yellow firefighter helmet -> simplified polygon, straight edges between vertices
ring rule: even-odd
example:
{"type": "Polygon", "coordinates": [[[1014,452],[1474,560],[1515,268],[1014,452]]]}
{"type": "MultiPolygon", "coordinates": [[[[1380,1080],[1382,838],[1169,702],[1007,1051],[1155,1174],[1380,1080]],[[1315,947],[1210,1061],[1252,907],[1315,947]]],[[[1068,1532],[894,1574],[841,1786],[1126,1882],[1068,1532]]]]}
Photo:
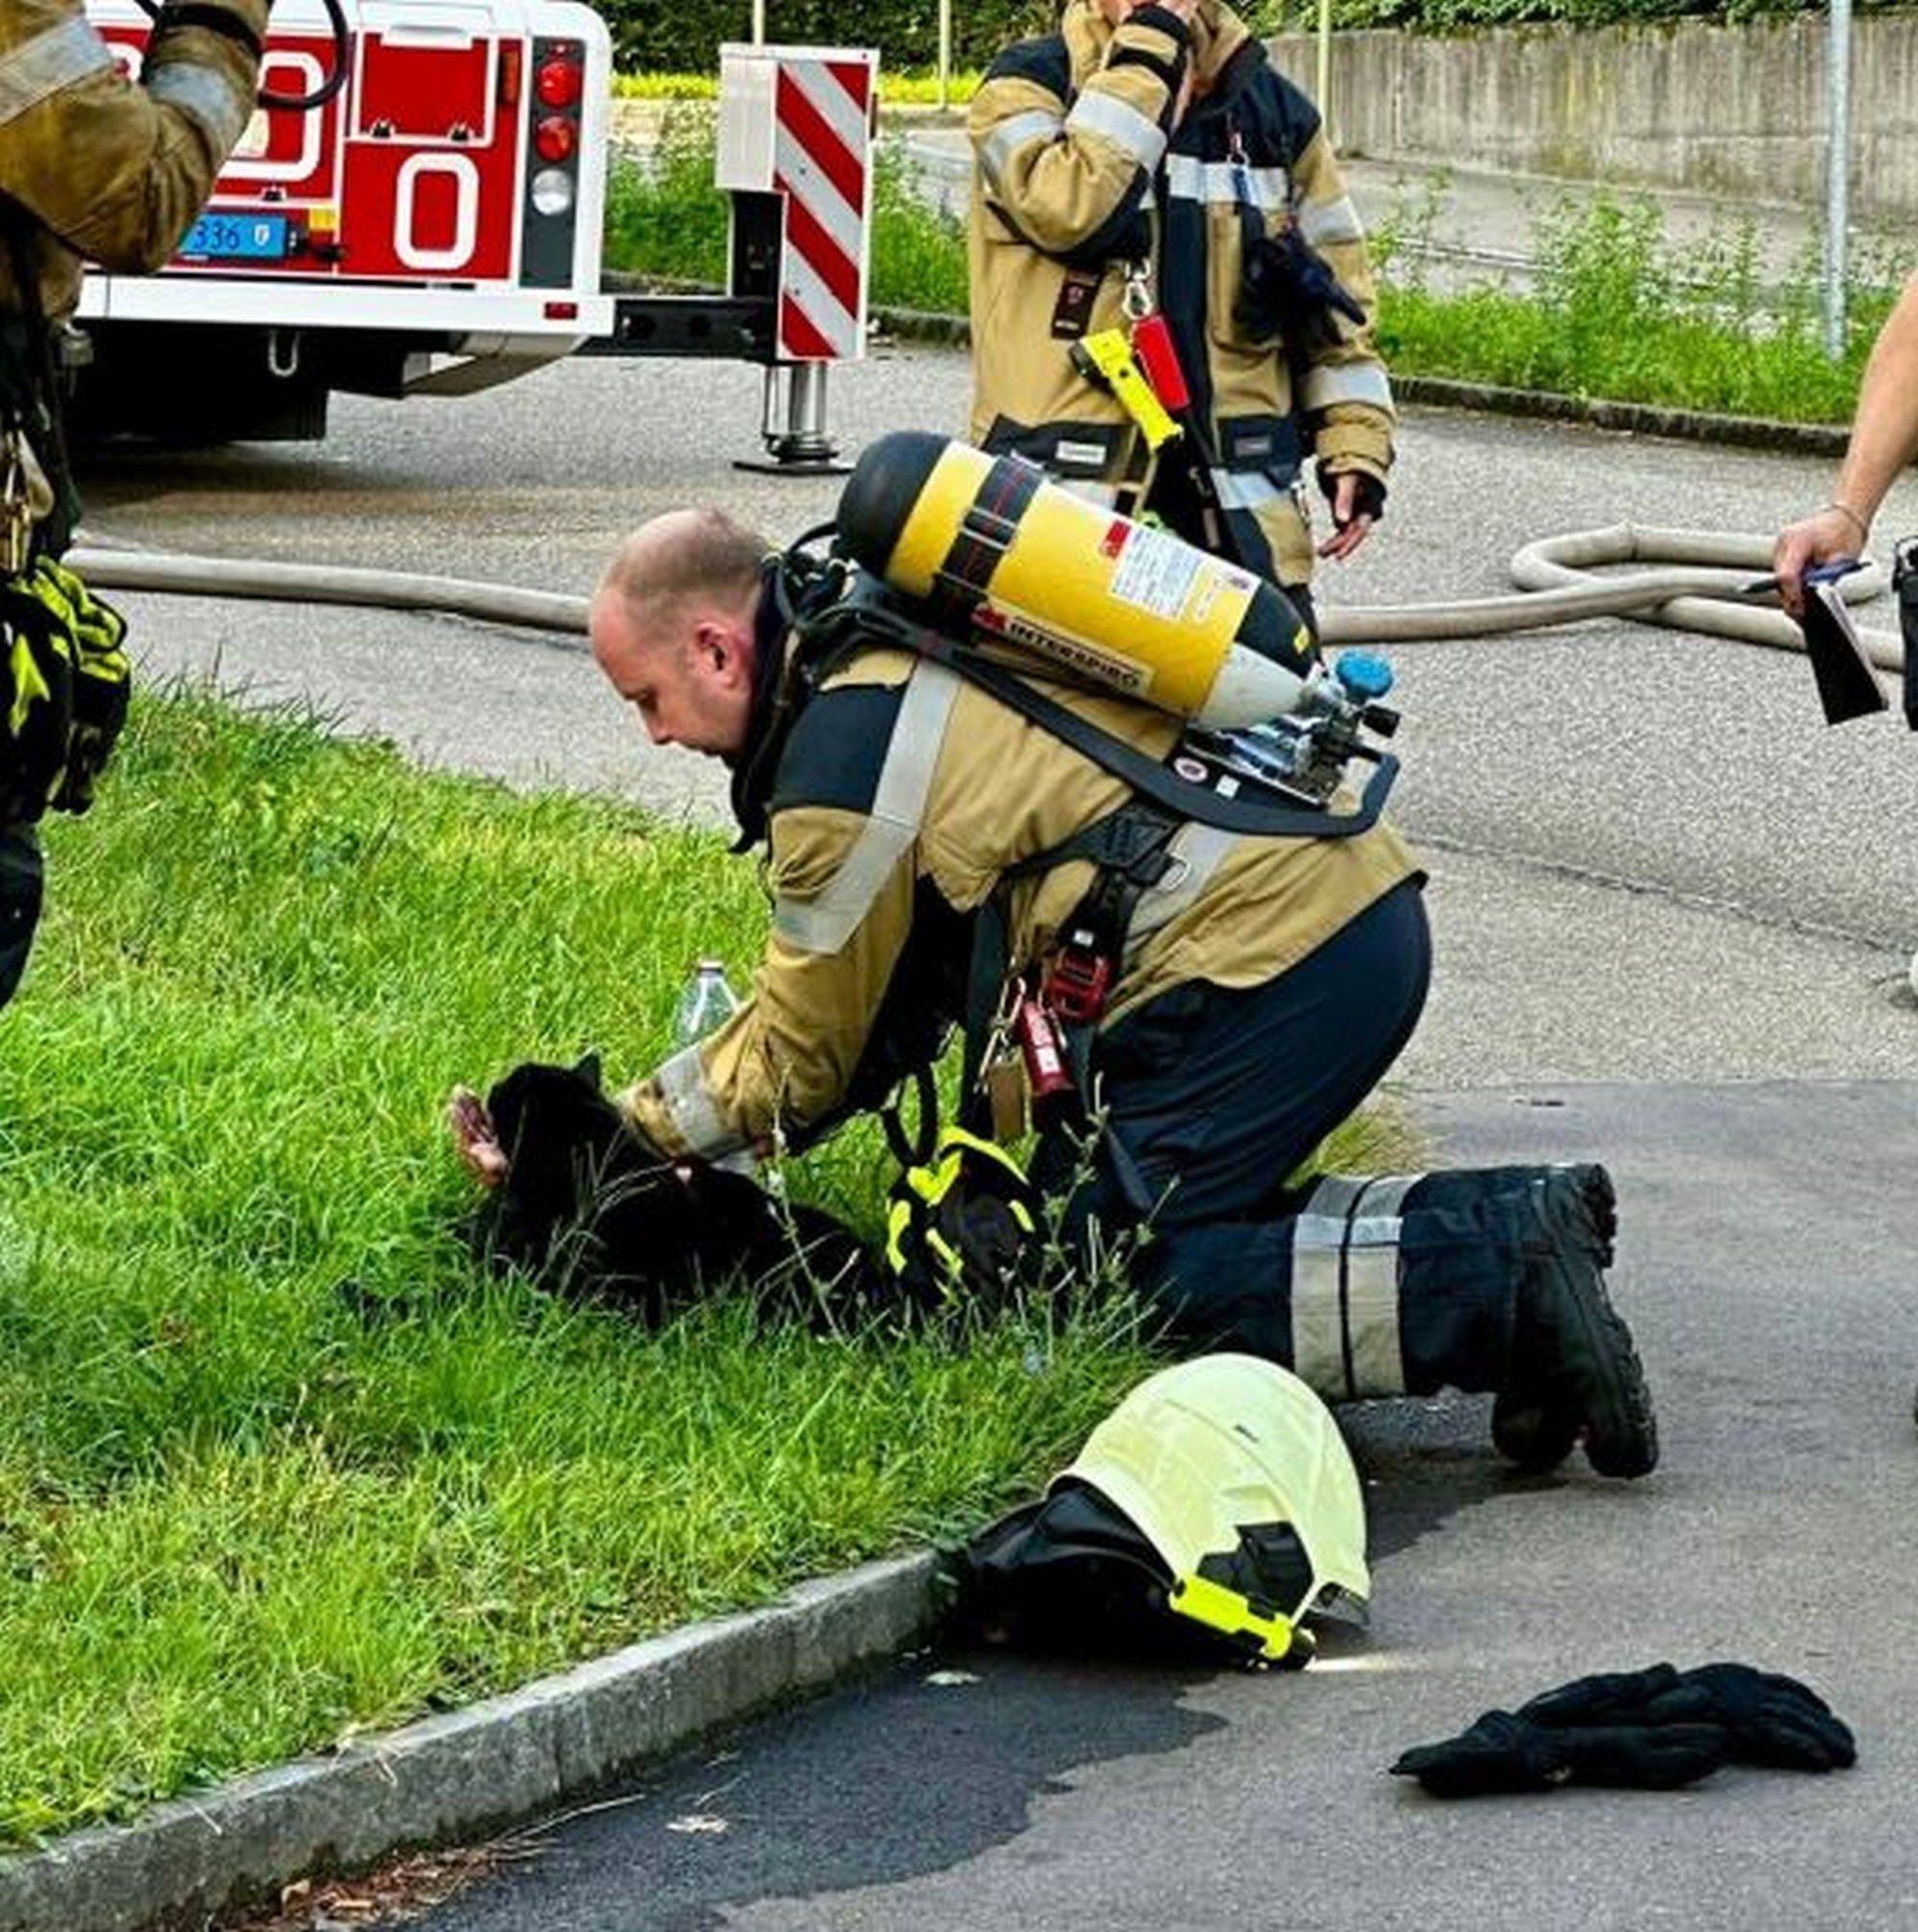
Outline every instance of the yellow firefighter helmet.
{"type": "Polygon", "coordinates": [[[1123,1514],[1155,1549],[1171,1576],[1171,1608],[1257,1651],[1269,1662],[1303,1664],[1316,1646],[1299,1622],[1310,1612],[1362,1619],[1369,1590],[1363,1494],[1349,1452],[1326,1406],[1301,1379],[1274,1364],[1242,1354],[1219,1353],[1169,1368],[1142,1382],[1094,1430],[1075,1463],[1052,1485],[1084,1484],[1123,1514]]]}

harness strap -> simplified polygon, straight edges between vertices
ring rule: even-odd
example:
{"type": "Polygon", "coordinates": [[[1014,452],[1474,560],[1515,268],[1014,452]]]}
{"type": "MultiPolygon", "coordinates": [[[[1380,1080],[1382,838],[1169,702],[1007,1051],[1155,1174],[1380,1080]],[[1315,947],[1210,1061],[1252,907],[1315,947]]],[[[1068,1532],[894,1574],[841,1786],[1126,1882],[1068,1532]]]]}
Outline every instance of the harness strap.
{"type": "Polygon", "coordinates": [[[1044,471],[1030,462],[1007,454],[996,457],[967,509],[945,555],[934,575],[933,604],[947,620],[966,621],[987,593],[991,579],[1013,540],[1019,521],[1044,480],[1044,471]]]}

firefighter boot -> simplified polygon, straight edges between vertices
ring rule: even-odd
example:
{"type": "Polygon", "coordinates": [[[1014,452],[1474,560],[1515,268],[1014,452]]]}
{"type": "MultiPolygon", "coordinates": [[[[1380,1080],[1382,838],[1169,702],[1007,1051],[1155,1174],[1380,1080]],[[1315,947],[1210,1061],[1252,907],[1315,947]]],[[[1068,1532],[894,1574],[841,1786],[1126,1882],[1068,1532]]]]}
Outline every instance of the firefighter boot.
{"type": "Polygon", "coordinates": [[[1656,1420],[1629,1331],[1606,1295],[1602,1270],[1610,1263],[1616,1219],[1613,1188],[1602,1167],[1556,1169],[1538,1179],[1524,1199],[1523,1263],[1509,1379],[1494,1407],[1493,1434],[1499,1450],[1529,1470],[1556,1467],[1583,1434],[1588,1460],[1597,1473],[1625,1479],[1647,1474],[1657,1463],[1656,1420]]]}
{"type": "MultiPolygon", "coordinates": [[[[1581,1420],[1571,1406],[1553,1405],[1524,1350],[1514,1350],[1514,1376],[1496,1398],[1492,1417],[1492,1437],[1501,1454],[1529,1472],[1544,1473],[1558,1466],[1575,1447],[1581,1420]]],[[[1596,1164],[1534,1169],[1526,1186],[1541,1188],[1549,1198],[1547,1220],[1572,1225],[1577,1242],[1590,1248],[1600,1267],[1611,1266],[1617,1223],[1615,1189],[1605,1167],[1596,1164]]]]}

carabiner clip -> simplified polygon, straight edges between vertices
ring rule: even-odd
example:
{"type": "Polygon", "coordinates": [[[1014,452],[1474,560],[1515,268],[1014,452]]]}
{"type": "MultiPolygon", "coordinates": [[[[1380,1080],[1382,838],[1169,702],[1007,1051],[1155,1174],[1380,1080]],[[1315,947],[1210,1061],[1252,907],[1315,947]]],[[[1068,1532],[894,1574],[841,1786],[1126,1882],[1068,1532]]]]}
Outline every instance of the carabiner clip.
{"type": "Polygon", "coordinates": [[[1152,314],[1157,306],[1150,281],[1150,264],[1145,262],[1135,262],[1127,265],[1121,301],[1122,314],[1129,323],[1137,324],[1152,314]]]}
{"type": "Polygon", "coordinates": [[[4,481],[0,481],[0,519],[4,519],[4,529],[0,529],[0,573],[11,579],[24,574],[31,553],[33,519],[30,489],[22,450],[22,433],[16,428],[6,435],[6,467],[4,481]]]}

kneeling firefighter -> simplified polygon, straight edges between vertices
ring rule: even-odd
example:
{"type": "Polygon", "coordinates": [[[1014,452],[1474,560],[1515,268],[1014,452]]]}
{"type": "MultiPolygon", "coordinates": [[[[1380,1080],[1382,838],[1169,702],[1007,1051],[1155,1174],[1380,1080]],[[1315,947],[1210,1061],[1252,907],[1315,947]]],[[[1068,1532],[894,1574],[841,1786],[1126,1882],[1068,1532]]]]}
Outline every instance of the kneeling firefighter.
{"type": "MultiPolygon", "coordinates": [[[[1549,1467],[1582,1436],[1594,1468],[1634,1477],[1656,1461],[1651,1410],[1628,1334],[1605,1297],[1613,1199],[1601,1169],[1519,1169],[1288,1186],[1288,1178],[1372,1088],[1408,1039],[1425,996],[1430,955],[1418,864],[1378,809],[1394,764],[1365,739],[1391,729],[1375,663],[1325,668],[1283,593],[1261,577],[1052,486],[1033,466],[908,431],[868,448],[841,501],[834,559],[766,558],[758,540],[718,513],[675,512],[635,532],[609,565],[591,608],[596,660],[657,743],[679,743],[727,760],[743,850],[766,841],[774,924],[751,1002],[621,1096],[635,1132],[669,1159],[806,1143],[859,1109],[877,1108],[964,1023],[963,1129],[1016,1140],[1028,1093],[1039,1137],[1030,1179],[1063,1206],[1069,1240],[1151,1225],[1132,1274],[1184,1337],[1284,1364],[1332,1400],[1457,1387],[1499,1392],[1494,1430],[1507,1454],[1549,1467]],[[1335,780],[1352,758],[1375,766],[1357,810],[1335,780]]],[[[925,1164],[894,1225],[896,1260],[969,1167],[945,1146],[925,1164]]],[[[475,1133],[462,1136],[475,1173],[501,1179],[507,1156],[475,1133]]],[[[945,1254],[964,1267],[964,1228],[945,1227],[945,1254]]]]}
{"type": "Polygon", "coordinates": [[[34,827],[47,810],[85,812],[126,715],[128,674],[122,621],[61,564],[78,511],[60,424],[67,369],[81,341],[70,324],[87,260],[127,273],[160,268],[177,249],[251,115],[269,0],[177,0],[163,9],[146,48],[137,85],[127,79],[77,0],[19,0],[0,11],[0,1006],[11,998],[23,972],[42,903],[42,864],[34,827]]]}

